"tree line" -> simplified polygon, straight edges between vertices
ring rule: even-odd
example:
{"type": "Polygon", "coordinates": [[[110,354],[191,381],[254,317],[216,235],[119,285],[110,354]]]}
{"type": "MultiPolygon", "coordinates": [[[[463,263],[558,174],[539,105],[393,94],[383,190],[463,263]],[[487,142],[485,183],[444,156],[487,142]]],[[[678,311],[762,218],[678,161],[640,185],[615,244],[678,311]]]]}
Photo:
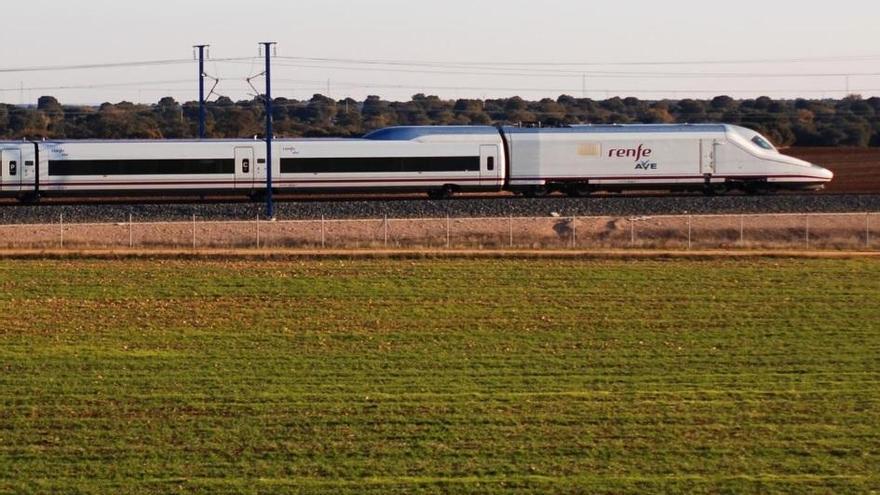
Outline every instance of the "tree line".
{"type": "MultiPolygon", "coordinates": [[[[706,101],[691,99],[648,101],[631,97],[596,100],[563,95],[556,99],[528,101],[518,97],[480,100],[476,99],[447,100],[418,93],[406,102],[387,101],[371,95],[364,102],[351,99],[337,100],[318,94],[306,101],[280,98],[274,100],[273,114],[276,137],[357,137],[376,129],[397,125],[479,125],[514,124],[551,126],[579,124],[678,123],[725,123],[741,125],[759,131],[781,146],[880,146],[880,97],[865,98],[855,95],[839,100],[775,100],[768,97],[740,100],[722,95],[706,101]]],[[[199,108],[197,102],[180,103],[168,96],[155,104],[105,103],[97,107],[64,105],[52,96],[42,96],[35,107],[0,104],[0,139],[162,139],[197,137],[199,108]]],[[[235,138],[263,136],[265,110],[262,98],[238,101],[222,97],[207,104],[207,133],[210,138],[235,138]]]]}

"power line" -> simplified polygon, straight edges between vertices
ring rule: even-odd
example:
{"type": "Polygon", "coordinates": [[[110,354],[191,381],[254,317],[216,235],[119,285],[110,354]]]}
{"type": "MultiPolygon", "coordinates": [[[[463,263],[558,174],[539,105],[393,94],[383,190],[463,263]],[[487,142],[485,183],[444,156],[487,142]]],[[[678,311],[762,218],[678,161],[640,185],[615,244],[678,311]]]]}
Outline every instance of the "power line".
{"type": "MultiPolygon", "coordinates": [[[[743,63],[760,63],[779,62],[779,60],[735,61],[730,62],[714,61],[686,62],[644,62],[578,63],[506,62],[433,62],[419,61],[354,59],[346,58],[294,57],[278,57],[282,60],[312,62],[320,64],[327,62],[342,64],[402,67],[419,67],[439,69],[478,69],[478,71],[458,72],[453,74],[532,76],[536,74],[582,75],[586,72],[582,70],[549,70],[545,69],[531,70],[527,66],[544,66],[563,67],[567,66],[672,65],[743,63]]],[[[743,73],[715,72],[593,71],[588,71],[587,74],[595,77],[641,76],[666,77],[821,77],[876,76],[880,74],[875,72],[856,73],[852,72],[816,73],[770,73],[748,72],[743,73]]],[[[193,64],[191,59],[170,59],[162,60],[66,65],[0,68],[0,73],[13,73],[122,68],[193,64]]],[[[386,67],[380,67],[375,69],[357,68],[357,70],[376,70],[385,72],[448,73],[448,71],[423,71],[394,69],[386,67]]],[[[343,67],[322,65],[282,64],[293,67],[308,68],[321,68],[341,70],[355,70],[351,67],[343,67]]],[[[252,62],[255,57],[229,57],[212,60],[216,63],[252,62]]],[[[836,61],[846,60],[853,61],[880,59],[873,57],[841,57],[832,59],[836,61]]],[[[801,61],[833,60],[830,58],[817,58],[815,59],[789,59],[801,61]]]]}
{"type": "Polygon", "coordinates": [[[178,79],[173,80],[147,81],[133,82],[105,83],[78,85],[46,86],[28,87],[0,88],[0,92],[7,91],[17,91],[21,90],[30,91],[57,90],[90,89],[119,88],[129,88],[140,89],[137,87],[161,84],[176,84],[191,83],[191,80],[178,79]]]}
{"type": "Polygon", "coordinates": [[[791,73],[729,72],[658,72],[636,71],[599,71],[543,72],[539,71],[525,72],[503,72],[478,70],[470,71],[387,68],[369,67],[352,67],[337,65],[331,66],[291,63],[278,63],[277,65],[287,67],[350,71],[406,73],[440,75],[495,76],[542,78],[556,76],[583,77],[583,75],[593,78],[643,78],[647,77],[684,79],[691,78],[788,78],[830,78],[859,77],[880,77],[880,72],[791,73]]]}
{"type": "Polygon", "coordinates": [[[607,66],[658,66],[669,65],[673,66],[692,65],[728,65],[761,64],[803,63],[818,62],[847,62],[880,60],[880,54],[860,55],[813,57],[749,59],[719,60],[657,61],[619,61],[605,62],[593,61],[559,62],[532,61],[506,62],[496,60],[477,62],[459,62],[417,60],[363,59],[320,57],[278,57],[288,59],[321,62],[343,62],[388,65],[405,65],[409,66],[422,65],[429,66],[433,65],[482,66],[541,66],[564,67],[607,66]]]}
{"type": "MultiPolygon", "coordinates": [[[[648,61],[611,61],[607,62],[591,61],[557,62],[533,61],[480,61],[464,62],[413,60],[367,59],[299,56],[295,57],[279,57],[279,59],[314,62],[346,63],[350,64],[403,66],[412,67],[491,67],[495,69],[507,67],[520,70],[524,67],[594,67],[617,66],[666,66],[711,65],[773,64],[821,62],[851,62],[880,60],[880,55],[871,55],[751,59],[720,60],[648,61]]],[[[14,73],[123,68],[191,64],[195,62],[190,59],[162,59],[158,60],[101,63],[35,66],[0,68],[0,73],[14,73]]],[[[230,57],[213,60],[217,62],[249,61],[256,57],[230,57]]]]}
{"type": "Polygon", "coordinates": [[[164,60],[114,63],[71,65],[41,66],[10,68],[0,68],[0,73],[46,72],[49,71],[62,71],[73,70],[96,69],[121,68],[172,65],[190,64],[194,61],[187,59],[177,59],[175,60],[164,60]]]}
{"type": "MultiPolygon", "coordinates": [[[[752,78],[756,77],[779,78],[836,77],[880,77],[880,72],[861,72],[803,73],[781,72],[769,73],[753,72],[712,72],[602,71],[529,69],[529,66],[562,66],[663,65],[676,65],[695,64],[699,62],[626,62],[567,64],[563,63],[489,62],[440,62],[308,57],[278,57],[282,60],[308,62],[313,63],[278,63],[288,67],[334,70],[384,72],[486,76],[544,77],[549,75],[612,78],[646,77],[683,78],[752,78]],[[325,61],[344,65],[324,65],[325,61]],[[466,69],[452,72],[447,69],[466,69]]],[[[0,68],[0,73],[12,73],[121,68],[192,64],[190,59],[161,60],[90,64],[0,68]]],[[[230,57],[212,60],[216,63],[252,63],[255,57],[230,57]]],[[[699,61],[700,64],[744,63],[749,62],[759,63],[780,62],[780,58],[752,61],[699,61]]],[[[836,57],[834,61],[880,59],[880,55],[859,57],[836,57]]],[[[787,59],[791,61],[815,61],[832,59],[825,57],[809,59],[787,59]]]]}
{"type": "MultiPolygon", "coordinates": [[[[420,89],[443,90],[518,91],[541,92],[576,93],[584,90],[584,88],[536,87],[512,86],[505,87],[499,86],[443,85],[401,84],[392,84],[358,81],[335,81],[333,85],[351,89],[420,89]]],[[[845,91],[840,88],[807,89],[787,88],[756,88],[740,87],[738,88],[695,90],[670,89],[666,88],[660,89],[646,88],[642,89],[630,88],[586,88],[586,92],[615,92],[680,93],[695,92],[708,94],[730,92],[734,93],[753,92],[757,93],[764,92],[772,93],[787,92],[835,93],[845,91]]],[[[304,85],[296,87],[280,88],[287,91],[305,90],[303,89],[318,90],[327,88],[325,80],[292,79],[276,78],[276,81],[304,85]]],[[[854,88],[849,91],[862,92],[869,92],[880,91],[878,88],[854,88]]]]}
{"type": "MultiPolygon", "coordinates": [[[[56,65],[40,66],[5,68],[0,68],[0,73],[48,72],[57,71],[104,69],[142,67],[192,64],[197,63],[190,59],[167,59],[165,60],[137,61],[129,62],[101,63],[70,65],[56,65]]],[[[252,57],[241,57],[235,58],[216,59],[219,61],[233,61],[248,60],[252,57]]]]}
{"type": "MultiPolygon", "coordinates": [[[[493,75],[506,75],[509,71],[513,75],[530,76],[536,74],[576,76],[588,75],[609,77],[624,76],[633,76],[704,77],[833,77],[856,76],[876,76],[880,74],[875,72],[863,73],[845,72],[823,73],[796,73],[788,72],[782,73],[742,72],[672,72],[642,71],[574,70],[563,70],[531,69],[525,66],[513,67],[508,67],[504,64],[448,63],[426,62],[412,62],[398,61],[388,62],[369,60],[345,59],[324,59],[309,57],[279,57],[286,60],[300,62],[299,64],[287,64],[288,66],[312,68],[328,68],[344,70],[350,70],[349,67],[318,65],[313,64],[333,63],[356,67],[361,65],[374,66],[407,67],[411,68],[418,67],[437,69],[466,69],[472,72],[458,74],[493,75]],[[502,73],[485,71],[507,71],[502,73]],[[473,72],[474,68],[481,72],[473,72]],[[510,71],[520,71],[515,73],[510,71]]],[[[383,67],[379,69],[368,69],[358,67],[358,70],[377,70],[395,72],[411,72],[411,70],[404,71],[387,67],[383,67]]],[[[432,74],[439,71],[423,71],[432,74]]]]}

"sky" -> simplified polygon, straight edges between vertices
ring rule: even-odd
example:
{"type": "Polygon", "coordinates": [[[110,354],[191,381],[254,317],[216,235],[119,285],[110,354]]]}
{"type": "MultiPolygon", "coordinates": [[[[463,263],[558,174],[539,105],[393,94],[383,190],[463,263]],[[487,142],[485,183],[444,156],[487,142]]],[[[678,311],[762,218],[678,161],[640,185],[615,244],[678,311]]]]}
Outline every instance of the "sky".
{"type": "MultiPolygon", "coordinates": [[[[220,80],[210,98],[246,99],[255,93],[245,79],[263,72],[263,60],[258,57],[258,41],[277,41],[277,57],[273,59],[273,96],[301,99],[320,93],[337,99],[378,95],[390,100],[405,100],[417,93],[434,94],[447,99],[521,96],[526,99],[555,98],[564,93],[577,97],[708,98],[724,93],[736,97],[841,97],[849,93],[880,96],[880,48],[875,20],[880,19],[880,2],[865,0],[826,2],[740,0],[726,3],[691,0],[504,0],[344,0],[248,1],[4,0],[6,15],[0,33],[0,103],[33,104],[40,95],[53,95],[65,104],[96,104],[107,101],[155,102],[164,95],[186,102],[198,99],[192,44],[211,44],[206,73],[220,80]],[[61,66],[97,65],[168,60],[168,64],[59,70],[61,66]]],[[[264,80],[258,77],[252,83],[262,91],[264,80]]]]}

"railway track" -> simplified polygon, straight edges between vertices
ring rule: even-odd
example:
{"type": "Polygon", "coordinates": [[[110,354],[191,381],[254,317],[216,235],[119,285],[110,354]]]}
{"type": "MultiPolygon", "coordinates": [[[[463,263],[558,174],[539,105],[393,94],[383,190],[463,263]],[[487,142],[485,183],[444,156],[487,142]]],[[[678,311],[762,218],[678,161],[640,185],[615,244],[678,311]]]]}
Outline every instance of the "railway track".
{"type": "MultiPolygon", "coordinates": [[[[240,196],[227,195],[223,196],[207,196],[185,195],[157,197],[156,196],[88,196],[57,198],[42,198],[37,202],[24,202],[14,198],[0,198],[0,207],[9,206],[79,206],[124,205],[241,204],[260,204],[263,200],[240,196]]],[[[342,195],[312,194],[277,194],[273,198],[276,203],[319,203],[352,202],[397,202],[419,200],[440,202],[447,201],[456,201],[504,199],[530,199],[510,193],[462,193],[449,198],[429,200],[425,194],[351,194],[342,195]]],[[[543,198],[565,199],[654,198],[696,198],[705,196],[699,192],[679,193],[647,192],[637,193],[599,193],[581,198],[572,198],[559,194],[550,195],[543,198]]],[[[851,193],[837,191],[812,193],[782,192],[769,195],[737,193],[718,196],[731,198],[744,197],[770,197],[774,196],[797,197],[811,197],[870,196],[878,194],[865,192],[851,193]]]]}

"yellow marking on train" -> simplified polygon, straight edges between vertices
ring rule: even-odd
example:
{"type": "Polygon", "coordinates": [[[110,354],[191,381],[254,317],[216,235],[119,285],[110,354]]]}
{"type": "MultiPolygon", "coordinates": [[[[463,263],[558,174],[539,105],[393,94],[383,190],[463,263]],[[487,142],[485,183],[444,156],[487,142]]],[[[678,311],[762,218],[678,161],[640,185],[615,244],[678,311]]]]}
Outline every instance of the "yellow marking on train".
{"type": "Polygon", "coordinates": [[[581,156],[601,156],[601,145],[597,143],[586,143],[584,144],[580,144],[578,148],[578,154],[581,156]]]}

